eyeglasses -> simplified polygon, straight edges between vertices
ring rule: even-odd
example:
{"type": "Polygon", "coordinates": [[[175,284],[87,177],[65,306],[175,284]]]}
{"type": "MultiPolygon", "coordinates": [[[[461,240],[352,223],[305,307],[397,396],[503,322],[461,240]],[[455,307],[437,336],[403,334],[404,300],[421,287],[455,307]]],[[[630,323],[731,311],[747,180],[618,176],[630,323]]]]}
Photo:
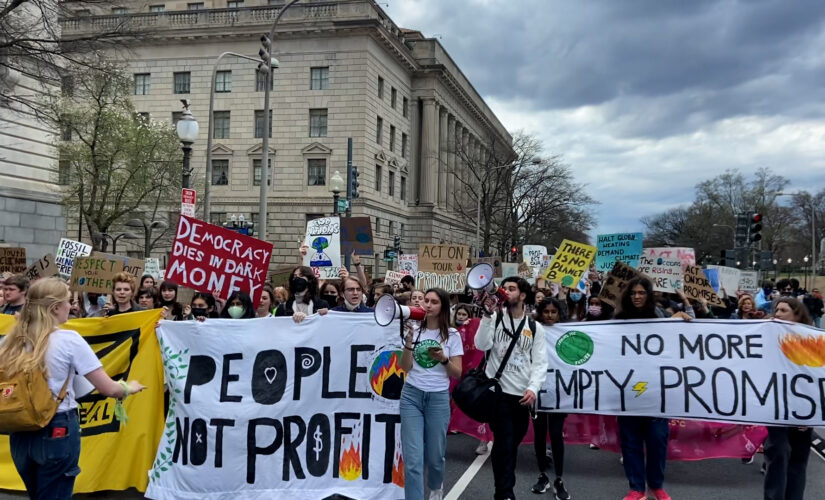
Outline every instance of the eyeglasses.
{"type": "Polygon", "coordinates": [[[360,288],[345,288],[343,291],[352,293],[353,292],[360,292],[363,290],[360,288]]]}

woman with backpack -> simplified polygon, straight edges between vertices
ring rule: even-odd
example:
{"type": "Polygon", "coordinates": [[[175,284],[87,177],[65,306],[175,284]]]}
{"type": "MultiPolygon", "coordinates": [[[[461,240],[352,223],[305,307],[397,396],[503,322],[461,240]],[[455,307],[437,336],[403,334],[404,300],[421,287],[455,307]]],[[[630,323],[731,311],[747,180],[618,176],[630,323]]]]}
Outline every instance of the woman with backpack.
{"type": "Polygon", "coordinates": [[[37,409],[56,411],[47,423],[37,422],[31,417],[25,422],[19,418],[12,422],[14,412],[2,412],[0,419],[0,431],[10,431],[11,454],[16,468],[31,498],[71,499],[75,478],[79,474],[80,432],[73,382],[76,373],[86,377],[103,396],[122,399],[146,388],[137,381],[114,381],[106,373],[97,357],[88,344],[76,331],[59,329],[59,325],[66,323],[71,307],[71,294],[66,284],[56,278],[43,278],[34,283],[29,290],[27,303],[22,309],[17,323],[0,346],[0,385],[5,385],[4,394],[7,401],[11,401],[14,390],[30,390],[29,396],[42,403],[37,409]],[[27,372],[31,373],[32,384],[20,385],[2,384],[13,378],[27,377],[27,372]],[[50,393],[44,396],[36,392],[37,386],[50,393]],[[14,430],[22,426],[37,429],[24,431],[14,430]],[[42,386],[36,383],[38,377],[46,377],[42,386]]]}

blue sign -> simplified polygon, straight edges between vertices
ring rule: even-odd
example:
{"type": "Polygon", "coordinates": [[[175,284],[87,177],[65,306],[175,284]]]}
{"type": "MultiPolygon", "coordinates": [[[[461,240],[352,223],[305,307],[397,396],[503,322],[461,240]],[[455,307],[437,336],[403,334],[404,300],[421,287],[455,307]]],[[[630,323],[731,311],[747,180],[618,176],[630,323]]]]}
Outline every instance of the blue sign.
{"type": "Polygon", "coordinates": [[[634,268],[638,266],[640,256],[642,252],[643,244],[643,237],[642,233],[615,233],[613,234],[598,235],[597,252],[595,262],[596,270],[600,272],[609,272],[613,267],[617,260],[624,262],[634,268]]]}

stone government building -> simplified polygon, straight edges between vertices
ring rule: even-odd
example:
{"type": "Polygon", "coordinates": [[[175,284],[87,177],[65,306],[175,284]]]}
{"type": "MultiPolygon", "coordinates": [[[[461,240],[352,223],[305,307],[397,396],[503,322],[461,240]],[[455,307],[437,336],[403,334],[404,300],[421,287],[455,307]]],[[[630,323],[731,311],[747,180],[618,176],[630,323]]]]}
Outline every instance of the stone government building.
{"type": "MultiPolygon", "coordinates": [[[[268,236],[275,244],[273,267],[294,263],[307,220],[333,212],[330,179],[336,170],[346,179],[347,137],[353,137],[353,161],[360,173],[360,198],[353,204],[352,215],[372,217],[378,277],[386,268],[379,255],[400,235],[404,252],[416,252],[418,242],[473,242],[474,226],[460,223],[454,209],[457,203],[473,203],[463,194],[457,175],[469,180],[472,175],[455,153],[456,148],[480,157],[494,139],[496,147],[511,151],[509,134],[437,40],[424,37],[420,32],[399,28],[373,0],[301,1],[286,11],[279,24],[271,53],[281,64],[274,72],[271,97],[272,125],[270,145],[271,181],[268,191],[268,236]]],[[[110,2],[110,10],[80,11],[62,22],[63,37],[77,36],[125,21],[144,33],[123,57],[134,76],[136,109],[154,120],[174,122],[179,115],[181,98],[191,99],[191,109],[201,128],[193,150],[194,179],[205,172],[210,76],[218,54],[229,51],[257,57],[261,35],[268,31],[284,0],[186,1],[159,0],[147,2],[110,2]]],[[[235,213],[257,222],[263,128],[263,82],[253,61],[225,56],[217,72],[212,159],[210,220],[219,224],[235,213]]]]}

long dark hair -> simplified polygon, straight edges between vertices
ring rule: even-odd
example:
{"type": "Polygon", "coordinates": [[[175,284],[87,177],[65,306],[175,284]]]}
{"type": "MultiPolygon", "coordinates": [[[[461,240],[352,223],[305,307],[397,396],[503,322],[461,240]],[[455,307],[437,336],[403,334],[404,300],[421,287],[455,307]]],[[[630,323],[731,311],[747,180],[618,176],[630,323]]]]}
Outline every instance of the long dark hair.
{"type": "Polygon", "coordinates": [[[225,303],[224,307],[220,314],[220,318],[234,319],[229,315],[228,311],[232,302],[236,299],[240,301],[244,309],[243,317],[236,319],[250,319],[256,317],[256,310],[253,306],[250,296],[245,291],[235,291],[230,295],[225,303]]]}
{"type": "Polygon", "coordinates": [[[628,284],[622,296],[620,309],[615,316],[616,319],[634,319],[657,318],[655,299],[653,293],[652,284],[649,279],[642,277],[638,277],[631,280],[628,284]],[[641,308],[636,308],[633,304],[631,295],[632,291],[637,285],[641,285],[644,289],[646,293],[645,302],[641,308]]]}
{"type": "MultiPolygon", "coordinates": [[[[438,316],[438,328],[440,333],[440,337],[442,342],[447,340],[449,336],[450,322],[450,303],[449,294],[444,289],[438,288],[430,288],[425,291],[425,296],[430,293],[434,293],[438,296],[441,306],[440,312],[438,316]]],[[[420,331],[425,330],[427,322],[426,319],[420,323],[420,331]]]]}
{"type": "Polygon", "coordinates": [[[182,318],[183,314],[182,313],[183,309],[180,303],[177,302],[178,288],[178,284],[168,281],[163,281],[158,288],[158,301],[161,306],[170,307],[172,317],[177,320],[182,318]],[[171,301],[164,301],[162,293],[165,290],[171,290],[175,292],[175,298],[171,301]]]}
{"type": "Polygon", "coordinates": [[[813,323],[808,309],[800,300],[790,297],[780,297],[774,301],[772,306],[774,311],[779,303],[786,303],[790,307],[796,318],[796,322],[808,325],[812,325],[813,323]]]}
{"type": "Polygon", "coordinates": [[[559,318],[558,323],[566,322],[568,319],[566,311],[562,306],[560,301],[554,297],[545,297],[536,307],[534,314],[534,318],[537,322],[542,323],[543,311],[551,305],[556,308],[559,314],[559,318]]]}
{"type": "Polygon", "coordinates": [[[307,304],[316,297],[318,296],[318,281],[311,267],[303,266],[298,266],[292,270],[289,280],[290,285],[289,288],[289,300],[295,300],[295,294],[293,286],[291,286],[295,279],[296,279],[294,275],[296,270],[299,270],[299,274],[308,280],[308,286],[306,292],[303,297],[303,302],[307,304]]]}
{"type": "Polygon", "coordinates": [[[201,299],[205,301],[207,305],[207,309],[213,309],[208,313],[208,318],[218,318],[217,305],[214,297],[210,294],[202,293],[198,292],[193,295],[190,302],[190,306],[196,299],[201,299]]]}

